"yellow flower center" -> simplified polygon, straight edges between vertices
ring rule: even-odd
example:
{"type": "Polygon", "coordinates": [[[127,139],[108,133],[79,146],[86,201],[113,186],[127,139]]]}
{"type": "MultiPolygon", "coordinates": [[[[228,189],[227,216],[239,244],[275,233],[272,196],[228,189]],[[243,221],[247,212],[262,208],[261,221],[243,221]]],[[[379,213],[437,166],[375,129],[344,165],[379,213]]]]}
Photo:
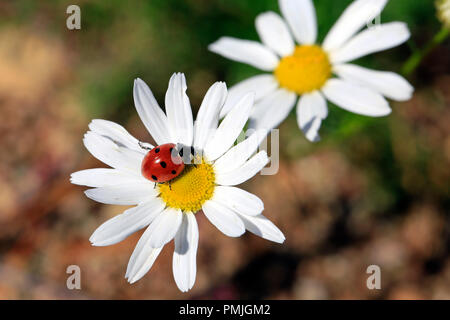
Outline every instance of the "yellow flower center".
{"type": "Polygon", "coordinates": [[[168,207],[179,209],[185,212],[191,212],[195,213],[201,209],[203,204],[208,200],[212,198],[215,187],[215,176],[213,168],[211,164],[207,163],[203,160],[201,164],[191,165],[187,165],[181,174],[172,181],[170,187],[168,183],[158,185],[160,196],[168,207]]]}
{"type": "Polygon", "coordinates": [[[293,55],[282,58],[274,73],[281,87],[283,87],[298,94],[302,94],[314,91],[320,89],[326,82],[330,78],[332,67],[327,54],[322,48],[316,45],[302,45],[296,47],[293,55]]]}

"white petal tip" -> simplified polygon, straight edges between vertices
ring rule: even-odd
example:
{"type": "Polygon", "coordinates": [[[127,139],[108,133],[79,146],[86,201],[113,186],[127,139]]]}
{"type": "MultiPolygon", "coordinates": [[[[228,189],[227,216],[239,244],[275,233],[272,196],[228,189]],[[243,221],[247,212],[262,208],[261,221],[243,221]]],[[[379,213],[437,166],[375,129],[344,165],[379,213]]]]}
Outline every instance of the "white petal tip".
{"type": "Polygon", "coordinates": [[[90,199],[95,201],[95,199],[93,199],[92,192],[91,190],[93,189],[87,189],[89,190],[85,190],[84,193],[86,196],[87,197],[90,199]]]}
{"type": "Polygon", "coordinates": [[[91,238],[89,240],[92,246],[97,247],[98,247],[102,246],[100,242],[98,241],[96,241],[95,237],[91,236],[91,238]]]}
{"type": "Polygon", "coordinates": [[[236,238],[240,237],[246,233],[246,230],[244,225],[242,225],[242,229],[235,229],[230,232],[224,232],[224,230],[221,230],[225,235],[229,237],[236,238]]]}
{"type": "Polygon", "coordinates": [[[277,236],[269,238],[267,238],[267,240],[280,244],[284,243],[286,239],[284,235],[280,232],[281,233],[277,236]]]}
{"type": "Polygon", "coordinates": [[[139,279],[127,278],[127,280],[129,284],[133,284],[137,282],[139,279]]]}
{"type": "Polygon", "coordinates": [[[398,97],[391,97],[391,99],[395,101],[402,102],[408,101],[413,98],[414,92],[414,87],[410,86],[411,87],[407,89],[403,95],[399,95],[398,97]]]}
{"type": "Polygon", "coordinates": [[[321,139],[320,135],[316,132],[310,133],[312,132],[304,132],[306,138],[309,142],[316,143],[320,141],[321,139]]]}
{"type": "Polygon", "coordinates": [[[92,246],[97,247],[102,247],[110,245],[104,242],[106,241],[100,241],[95,237],[90,236],[92,237],[89,240],[92,246]]]}
{"type": "Polygon", "coordinates": [[[221,54],[220,50],[220,46],[224,43],[222,42],[229,40],[227,39],[231,39],[228,37],[221,37],[214,42],[208,45],[208,50],[217,54],[221,54]]]}
{"type": "Polygon", "coordinates": [[[409,28],[406,22],[400,22],[401,25],[405,34],[406,36],[407,34],[408,40],[411,35],[410,29],[409,28]]]}
{"type": "Polygon", "coordinates": [[[178,289],[183,293],[187,293],[191,288],[192,290],[192,286],[187,288],[185,287],[181,287],[177,284],[178,289]]]}
{"type": "Polygon", "coordinates": [[[179,77],[183,79],[185,79],[185,74],[181,72],[176,72],[174,73],[173,73],[170,80],[174,81],[173,80],[176,76],[177,78],[179,77]]]}
{"type": "Polygon", "coordinates": [[[311,137],[307,135],[306,134],[306,139],[311,142],[315,143],[320,142],[321,138],[319,136],[311,137]]]}
{"type": "Polygon", "coordinates": [[[373,117],[384,117],[390,115],[392,113],[392,109],[388,106],[382,111],[379,111],[381,112],[373,117]]]}
{"type": "Polygon", "coordinates": [[[214,84],[217,86],[219,86],[225,89],[227,89],[227,86],[225,82],[221,81],[218,81],[214,84]]]}
{"type": "Polygon", "coordinates": [[[216,47],[219,42],[219,40],[220,42],[222,38],[219,38],[219,39],[212,43],[207,46],[208,50],[216,53],[216,47]]]}
{"type": "Polygon", "coordinates": [[[137,277],[136,274],[131,275],[131,270],[127,270],[127,272],[125,276],[125,278],[129,284],[133,284],[140,280],[143,277],[137,277]]]}

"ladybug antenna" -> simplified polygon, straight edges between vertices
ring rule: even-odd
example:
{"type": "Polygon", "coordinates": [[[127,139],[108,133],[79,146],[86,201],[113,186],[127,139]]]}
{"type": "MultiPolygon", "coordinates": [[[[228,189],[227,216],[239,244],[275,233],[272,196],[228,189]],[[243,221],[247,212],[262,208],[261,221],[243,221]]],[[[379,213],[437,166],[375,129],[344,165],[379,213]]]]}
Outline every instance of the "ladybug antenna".
{"type": "Polygon", "coordinates": [[[149,145],[143,142],[139,141],[138,140],[138,144],[142,149],[147,150],[151,150],[152,148],[148,146],[149,145]]]}

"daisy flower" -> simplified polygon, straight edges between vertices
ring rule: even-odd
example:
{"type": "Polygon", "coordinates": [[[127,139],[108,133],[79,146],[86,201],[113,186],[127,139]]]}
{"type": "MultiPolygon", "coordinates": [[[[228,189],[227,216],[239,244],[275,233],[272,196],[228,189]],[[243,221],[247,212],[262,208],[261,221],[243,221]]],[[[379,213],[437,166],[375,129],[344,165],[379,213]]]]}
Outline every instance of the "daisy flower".
{"type": "Polygon", "coordinates": [[[219,125],[219,114],[227,96],[226,83],[218,82],[211,86],[205,96],[194,123],[189,99],[186,93],[186,83],[184,74],[175,74],[171,77],[165,99],[165,114],[159,106],[148,86],[141,79],[136,79],[134,85],[134,101],[139,116],[158,145],[171,143],[194,147],[203,157],[193,165],[187,165],[180,175],[167,184],[157,184],[144,178],[141,171],[141,165],[146,154],[153,146],[139,141],[118,124],[104,120],[93,120],[84,138],[84,144],[92,155],[112,168],[99,168],[80,171],[71,175],[71,183],[93,187],[84,192],[91,199],[106,204],[134,206],[102,224],[89,239],[94,246],[108,246],[119,242],[140,229],[146,228],[129,260],[126,277],[130,283],[136,282],[149,271],[165,244],[174,239],[173,272],[175,281],[179,289],[184,292],[192,288],[196,277],[196,260],[199,232],[195,214],[201,210],[210,222],[226,235],[232,237],[239,237],[247,230],[263,238],[280,243],[285,239],[281,231],[262,214],[264,204],[258,197],[235,186],[245,182],[259,172],[269,162],[265,150],[254,154],[263,134],[254,133],[239,143],[234,145],[246,122],[254,102],[254,94],[250,93],[242,97],[219,125]]]}
{"type": "Polygon", "coordinates": [[[435,5],[436,3],[437,12],[439,20],[442,22],[447,29],[450,29],[450,0],[436,0],[435,5]]]}
{"type": "Polygon", "coordinates": [[[209,46],[209,50],[230,59],[248,64],[271,74],[258,75],[245,80],[230,88],[228,101],[221,112],[221,117],[230,111],[236,100],[246,92],[255,91],[255,107],[250,117],[252,128],[275,128],[285,119],[297,101],[297,123],[310,141],[316,141],[320,139],[318,132],[322,122],[328,115],[327,100],[344,109],[358,114],[375,117],[385,116],[392,112],[385,97],[399,101],[409,100],[414,89],[404,78],[394,73],[367,69],[347,62],[364,56],[400,45],[411,36],[405,23],[399,22],[386,23],[358,32],[368,23],[381,13],[388,0],[356,0],[347,8],[329,32],[321,45],[317,44],[317,25],[315,9],[312,0],[279,0],[279,6],[284,18],[273,12],[262,13],[256,19],[256,28],[262,43],[228,37],[223,37],[209,46]]]}

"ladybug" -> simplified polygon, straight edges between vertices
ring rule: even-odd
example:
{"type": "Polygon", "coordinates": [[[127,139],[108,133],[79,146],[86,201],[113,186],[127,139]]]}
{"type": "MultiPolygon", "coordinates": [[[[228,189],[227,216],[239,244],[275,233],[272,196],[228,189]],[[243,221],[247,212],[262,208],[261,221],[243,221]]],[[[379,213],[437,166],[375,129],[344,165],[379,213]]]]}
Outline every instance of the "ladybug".
{"type": "Polygon", "coordinates": [[[140,147],[149,151],[144,158],[141,165],[141,172],[144,177],[149,180],[155,182],[155,188],[157,183],[164,183],[168,182],[170,187],[170,182],[175,178],[181,174],[185,167],[185,164],[191,164],[196,153],[193,147],[190,147],[190,155],[188,151],[183,156],[184,149],[189,148],[181,144],[177,144],[169,143],[157,146],[152,149],[145,146],[140,142],[139,143],[140,147]]]}
{"type": "Polygon", "coordinates": [[[161,145],[157,146],[149,151],[144,158],[142,162],[141,169],[142,175],[147,179],[156,183],[163,183],[168,182],[180,175],[185,168],[185,164],[175,144],[171,143],[161,145]]]}

